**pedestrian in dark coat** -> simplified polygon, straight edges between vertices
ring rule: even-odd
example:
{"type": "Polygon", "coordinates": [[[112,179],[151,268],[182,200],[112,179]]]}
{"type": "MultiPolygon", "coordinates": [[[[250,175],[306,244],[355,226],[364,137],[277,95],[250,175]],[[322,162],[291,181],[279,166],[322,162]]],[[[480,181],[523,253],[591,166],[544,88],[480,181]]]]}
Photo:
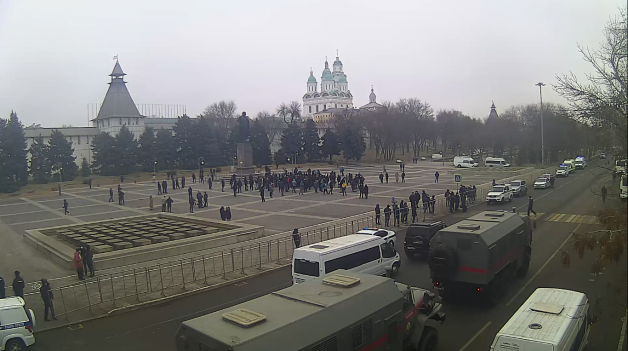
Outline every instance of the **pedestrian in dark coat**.
{"type": "Polygon", "coordinates": [[[5,287],[5,283],[4,279],[0,276],[0,299],[2,299],[6,297],[5,287]]]}
{"type": "Polygon", "coordinates": [[[14,271],[15,277],[12,283],[13,291],[15,296],[18,296],[24,298],[24,290],[25,284],[24,279],[20,276],[20,272],[18,271],[14,271]]]}
{"type": "Polygon", "coordinates": [[[193,197],[193,191],[191,187],[191,185],[188,189],[188,193],[189,197],[193,197]]]}
{"type": "Polygon", "coordinates": [[[454,196],[454,203],[455,211],[457,212],[459,208],[460,202],[460,196],[458,192],[456,192],[454,196]]]}
{"type": "Polygon", "coordinates": [[[213,186],[213,182],[211,178],[212,177],[208,177],[208,186],[211,191],[213,186]]]}
{"type": "Polygon", "coordinates": [[[299,233],[298,232],[298,228],[296,228],[293,230],[292,237],[294,242],[295,248],[299,248],[301,244],[301,238],[299,233]]]}
{"type": "Polygon", "coordinates": [[[381,212],[379,204],[376,204],[375,209],[375,224],[377,225],[381,225],[381,212]]]}
{"type": "Polygon", "coordinates": [[[161,183],[158,182],[157,184],[158,188],[158,195],[162,194],[162,188],[161,183]]]}
{"type": "Polygon", "coordinates": [[[220,215],[220,217],[222,221],[225,221],[226,219],[226,215],[224,206],[221,206],[220,211],[219,209],[220,215]]]}
{"type": "Polygon", "coordinates": [[[439,173],[437,170],[435,173],[435,183],[438,183],[439,179],[439,173]]]}
{"type": "Polygon", "coordinates": [[[169,198],[168,196],[167,202],[166,200],[167,206],[167,210],[170,214],[172,211],[172,205],[173,201],[170,196],[169,198]]]}
{"type": "Polygon", "coordinates": [[[529,196],[528,206],[527,215],[530,216],[530,212],[534,213],[536,217],[537,213],[533,210],[533,200],[532,196],[529,196]]]}
{"type": "Polygon", "coordinates": [[[230,207],[226,207],[225,212],[225,217],[227,221],[230,221],[232,217],[232,213],[231,212],[230,207]]]}
{"type": "Polygon", "coordinates": [[[112,189],[111,187],[109,191],[110,197],[108,201],[109,202],[114,202],[113,195],[114,197],[114,194],[112,189]]]}
{"type": "MultiPolygon", "coordinates": [[[[175,185],[175,180],[173,176],[171,180],[172,184],[172,188],[173,190],[177,188],[175,185]]],[[[178,183],[178,177],[177,179],[177,185],[178,183]]]]}
{"type": "Polygon", "coordinates": [[[264,188],[265,187],[261,186],[259,188],[261,200],[263,202],[265,202],[264,188]]]}
{"type": "Polygon", "coordinates": [[[369,189],[367,184],[364,184],[363,186],[363,190],[365,199],[368,199],[368,195],[369,189]]]}
{"type": "Polygon", "coordinates": [[[44,303],[45,312],[44,315],[44,320],[49,322],[48,313],[50,309],[51,315],[53,320],[57,320],[54,310],[53,302],[54,298],[53,292],[49,284],[49,282],[45,279],[41,279],[40,295],[44,303]]]}
{"type": "Polygon", "coordinates": [[[390,226],[390,220],[392,209],[391,211],[390,205],[387,205],[385,209],[384,208],[385,225],[386,227],[390,226]]]}
{"type": "Polygon", "coordinates": [[[189,198],[189,204],[190,206],[189,211],[190,213],[194,213],[194,207],[195,201],[193,197],[191,195],[189,198]]]}
{"type": "Polygon", "coordinates": [[[206,207],[208,206],[208,196],[207,192],[204,192],[203,197],[204,202],[203,206],[206,207]]]}
{"type": "Polygon", "coordinates": [[[384,184],[383,183],[383,179],[384,177],[383,173],[380,173],[379,177],[380,181],[380,183],[384,184]]]}
{"type": "Polygon", "coordinates": [[[221,180],[222,190],[220,191],[224,192],[225,184],[225,180],[223,179],[221,180]]]}
{"type": "Polygon", "coordinates": [[[386,184],[388,184],[389,178],[389,176],[387,172],[386,171],[385,176],[386,184]]]}
{"type": "Polygon", "coordinates": [[[199,209],[203,207],[203,196],[201,192],[199,191],[198,190],[196,197],[197,195],[197,205],[199,209]]]}
{"type": "Polygon", "coordinates": [[[69,204],[65,198],[63,202],[64,214],[66,215],[70,214],[69,209],[68,211],[69,207],[69,204]]]}

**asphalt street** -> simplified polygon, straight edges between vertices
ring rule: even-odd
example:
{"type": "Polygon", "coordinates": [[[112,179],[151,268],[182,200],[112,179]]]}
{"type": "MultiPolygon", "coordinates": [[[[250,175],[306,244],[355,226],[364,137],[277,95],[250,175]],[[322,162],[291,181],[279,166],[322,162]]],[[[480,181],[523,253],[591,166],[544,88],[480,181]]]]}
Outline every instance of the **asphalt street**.
{"type": "MultiPolygon", "coordinates": [[[[535,211],[539,213],[536,230],[533,235],[533,255],[528,276],[512,285],[507,294],[496,307],[488,309],[472,298],[445,302],[444,311],[448,314],[446,323],[439,327],[440,336],[438,350],[488,350],[495,334],[532,292],[538,287],[554,287],[584,291],[595,304],[598,321],[592,330],[589,350],[616,350],[624,313],[623,309],[608,304],[609,282],[615,281],[626,265],[625,260],[617,266],[609,267],[602,275],[592,276],[589,267],[594,255],[588,254],[581,260],[573,256],[569,269],[562,266],[560,250],[571,248],[572,232],[581,233],[599,228],[594,224],[573,223],[544,221],[550,214],[591,215],[602,206],[601,200],[591,193],[590,186],[596,186],[597,170],[591,167],[567,178],[556,180],[555,189],[531,190],[527,193],[535,198],[535,211]]],[[[174,336],[181,322],[248,300],[291,285],[290,268],[284,268],[259,276],[253,277],[245,282],[176,300],[166,304],[103,318],[64,328],[36,333],[37,343],[31,350],[139,350],[174,351],[174,336]]],[[[403,237],[405,233],[400,231],[397,247],[402,257],[402,267],[396,280],[418,287],[430,288],[429,270],[424,260],[407,258],[403,252],[403,237]]],[[[482,204],[472,207],[470,213],[465,215],[458,213],[444,218],[445,223],[450,225],[471,214],[488,209],[511,209],[514,205],[521,212],[527,208],[527,196],[502,205],[490,205],[482,204]]]]}

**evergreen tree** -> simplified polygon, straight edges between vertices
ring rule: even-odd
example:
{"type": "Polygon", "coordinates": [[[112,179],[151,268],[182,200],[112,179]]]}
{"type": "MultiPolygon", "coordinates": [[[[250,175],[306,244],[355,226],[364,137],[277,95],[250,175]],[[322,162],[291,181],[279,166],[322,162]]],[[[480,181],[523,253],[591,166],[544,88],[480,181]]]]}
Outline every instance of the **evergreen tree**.
{"type": "Polygon", "coordinates": [[[174,169],[177,165],[176,158],[177,160],[176,142],[173,136],[171,131],[162,128],[157,132],[156,137],[155,145],[156,150],[157,168],[162,170],[167,169],[174,169]]]}
{"type": "Polygon", "coordinates": [[[283,130],[281,138],[281,147],[285,153],[288,158],[292,159],[296,157],[299,161],[298,155],[302,154],[302,134],[301,129],[298,125],[294,124],[289,124],[287,128],[283,130]]]}
{"type": "Polygon", "coordinates": [[[93,156],[92,169],[96,172],[103,175],[116,175],[117,159],[118,158],[115,147],[115,139],[109,134],[105,132],[102,132],[95,136],[92,141],[92,148],[93,156]]]}
{"type": "Polygon", "coordinates": [[[185,168],[194,168],[196,164],[198,156],[194,150],[193,146],[195,133],[194,130],[196,126],[193,120],[190,119],[188,115],[179,116],[176,123],[173,127],[174,138],[176,146],[175,148],[180,165],[185,168]]]}
{"type": "Polygon", "coordinates": [[[115,138],[115,149],[117,156],[117,174],[123,175],[135,172],[137,167],[138,153],[139,149],[138,144],[133,135],[124,124],[115,138]]]}
{"type": "Polygon", "coordinates": [[[281,147],[279,150],[275,152],[274,157],[274,162],[277,167],[281,164],[284,164],[286,161],[286,155],[283,149],[281,147]]]}
{"type": "Polygon", "coordinates": [[[48,147],[48,159],[53,169],[58,172],[61,167],[61,181],[70,181],[77,177],[78,167],[75,162],[74,150],[72,146],[72,142],[67,140],[65,136],[58,130],[53,130],[50,137],[48,147]]]}
{"type": "Polygon", "coordinates": [[[81,170],[81,176],[84,177],[89,177],[91,173],[91,171],[89,163],[86,158],[83,157],[82,160],[81,167],[80,172],[81,170]]]}
{"type": "Polygon", "coordinates": [[[29,150],[31,155],[30,164],[30,173],[35,183],[49,183],[51,176],[51,166],[49,158],[49,148],[44,141],[43,136],[39,135],[33,141],[29,150]]]}
{"type": "Polygon", "coordinates": [[[267,133],[263,125],[259,120],[255,120],[252,125],[250,132],[250,141],[252,149],[253,156],[253,160],[254,164],[258,166],[267,165],[271,164],[272,160],[271,161],[270,142],[267,133]]]}
{"type": "Polygon", "coordinates": [[[17,191],[20,186],[28,184],[28,171],[26,139],[24,135],[23,127],[16,113],[12,111],[8,120],[0,119],[0,192],[10,192],[17,191]]]}
{"type": "Polygon", "coordinates": [[[337,135],[331,129],[327,129],[325,133],[322,138],[322,144],[321,149],[322,155],[329,158],[329,162],[332,162],[333,155],[340,155],[341,149],[339,140],[337,135]]]}
{"type": "Polygon", "coordinates": [[[154,163],[156,159],[156,139],[153,127],[146,127],[139,139],[138,162],[141,166],[142,170],[147,172],[152,171],[157,168],[154,163]]]}
{"type": "Polygon", "coordinates": [[[363,136],[361,132],[360,128],[348,128],[341,131],[340,138],[340,142],[346,163],[351,159],[359,161],[364,154],[366,148],[366,144],[363,136]]]}
{"type": "Polygon", "coordinates": [[[321,158],[320,137],[319,137],[315,122],[311,119],[307,119],[305,123],[302,134],[302,148],[304,153],[307,157],[308,162],[319,161],[321,158]]]}

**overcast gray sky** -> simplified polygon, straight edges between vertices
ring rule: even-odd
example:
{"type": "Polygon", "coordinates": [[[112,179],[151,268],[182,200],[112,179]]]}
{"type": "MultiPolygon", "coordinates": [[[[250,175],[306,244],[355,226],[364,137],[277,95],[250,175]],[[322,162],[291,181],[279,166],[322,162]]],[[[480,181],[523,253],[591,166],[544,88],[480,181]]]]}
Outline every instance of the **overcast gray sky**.
{"type": "Polygon", "coordinates": [[[549,87],[557,73],[572,71],[580,75],[591,70],[577,51],[576,43],[595,47],[602,40],[604,24],[626,0],[528,0],[370,1],[305,1],[299,0],[215,1],[109,0],[105,1],[33,0],[0,0],[0,116],[7,117],[13,108],[26,126],[36,122],[51,127],[67,124],[78,126],[87,124],[87,103],[102,103],[114,62],[111,57],[118,55],[135,103],[185,104],[189,115],[196,116],[210,103],[224,99],[235,101],[239,109],[253,115],[262,110],[273,111],[279,103],[302,99],[311,66],[319,82],[326,55],[332,62],[338,48],[356,107],[368,103],[369,86],[374,85],[379,101],[415,97],[428,102],[436,109],[457,109],[476,117],[487,117],[492,99],[500,112],[512,105],[538,102],[538,88],[533,85],[541,80],[548,84],[544,92],[544,101],[563,102],[549,87]]]}

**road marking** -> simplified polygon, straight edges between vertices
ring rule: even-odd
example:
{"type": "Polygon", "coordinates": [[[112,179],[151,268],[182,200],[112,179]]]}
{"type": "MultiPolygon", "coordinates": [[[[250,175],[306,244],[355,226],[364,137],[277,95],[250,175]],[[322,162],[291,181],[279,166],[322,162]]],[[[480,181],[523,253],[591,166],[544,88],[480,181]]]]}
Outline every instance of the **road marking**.
{"type": "Polygon", "coordinates": [[[571,215],[564,221],[567,223],[569,223],[576,218],[576,215],[571,215]]]}
{"type": "Polygon", "coordinates": [[[68,329],[72,331],[80,329],[83,329],[83,325],[81,324],[76,324],[68,326],[68,329]]]}
{"type": "Polygon", "coordinates": [[[492,324],[493,323],[489,321],[464,345],[458,350],[460,351],[464,351],[480,334],[492,324]]]}
{"type": "Polygon", "coordinates": [[[547,219],[545,220],[548,221],[553,221],[559,216],[561,215],[559,214],[554,214],[547,219]]]}
{"type": "Polygon", "coordinates": [[[555,221],[560,221],[566,216],[568,215],[564,214],[561,214],[559,217],[554,220],[555,221]]]}
{"type": "Polygon", "coordinates": [[[505,306],[509,306],[531,283],[543,270],[556,255],[562,248],[571,238],[573,235],[579,228],[582,224],[578,224],[578,225],[557,249],[546,261],[539,269],[534,275],[533,277],[529,279],[519,291],[507,302],[505,306]]]}

